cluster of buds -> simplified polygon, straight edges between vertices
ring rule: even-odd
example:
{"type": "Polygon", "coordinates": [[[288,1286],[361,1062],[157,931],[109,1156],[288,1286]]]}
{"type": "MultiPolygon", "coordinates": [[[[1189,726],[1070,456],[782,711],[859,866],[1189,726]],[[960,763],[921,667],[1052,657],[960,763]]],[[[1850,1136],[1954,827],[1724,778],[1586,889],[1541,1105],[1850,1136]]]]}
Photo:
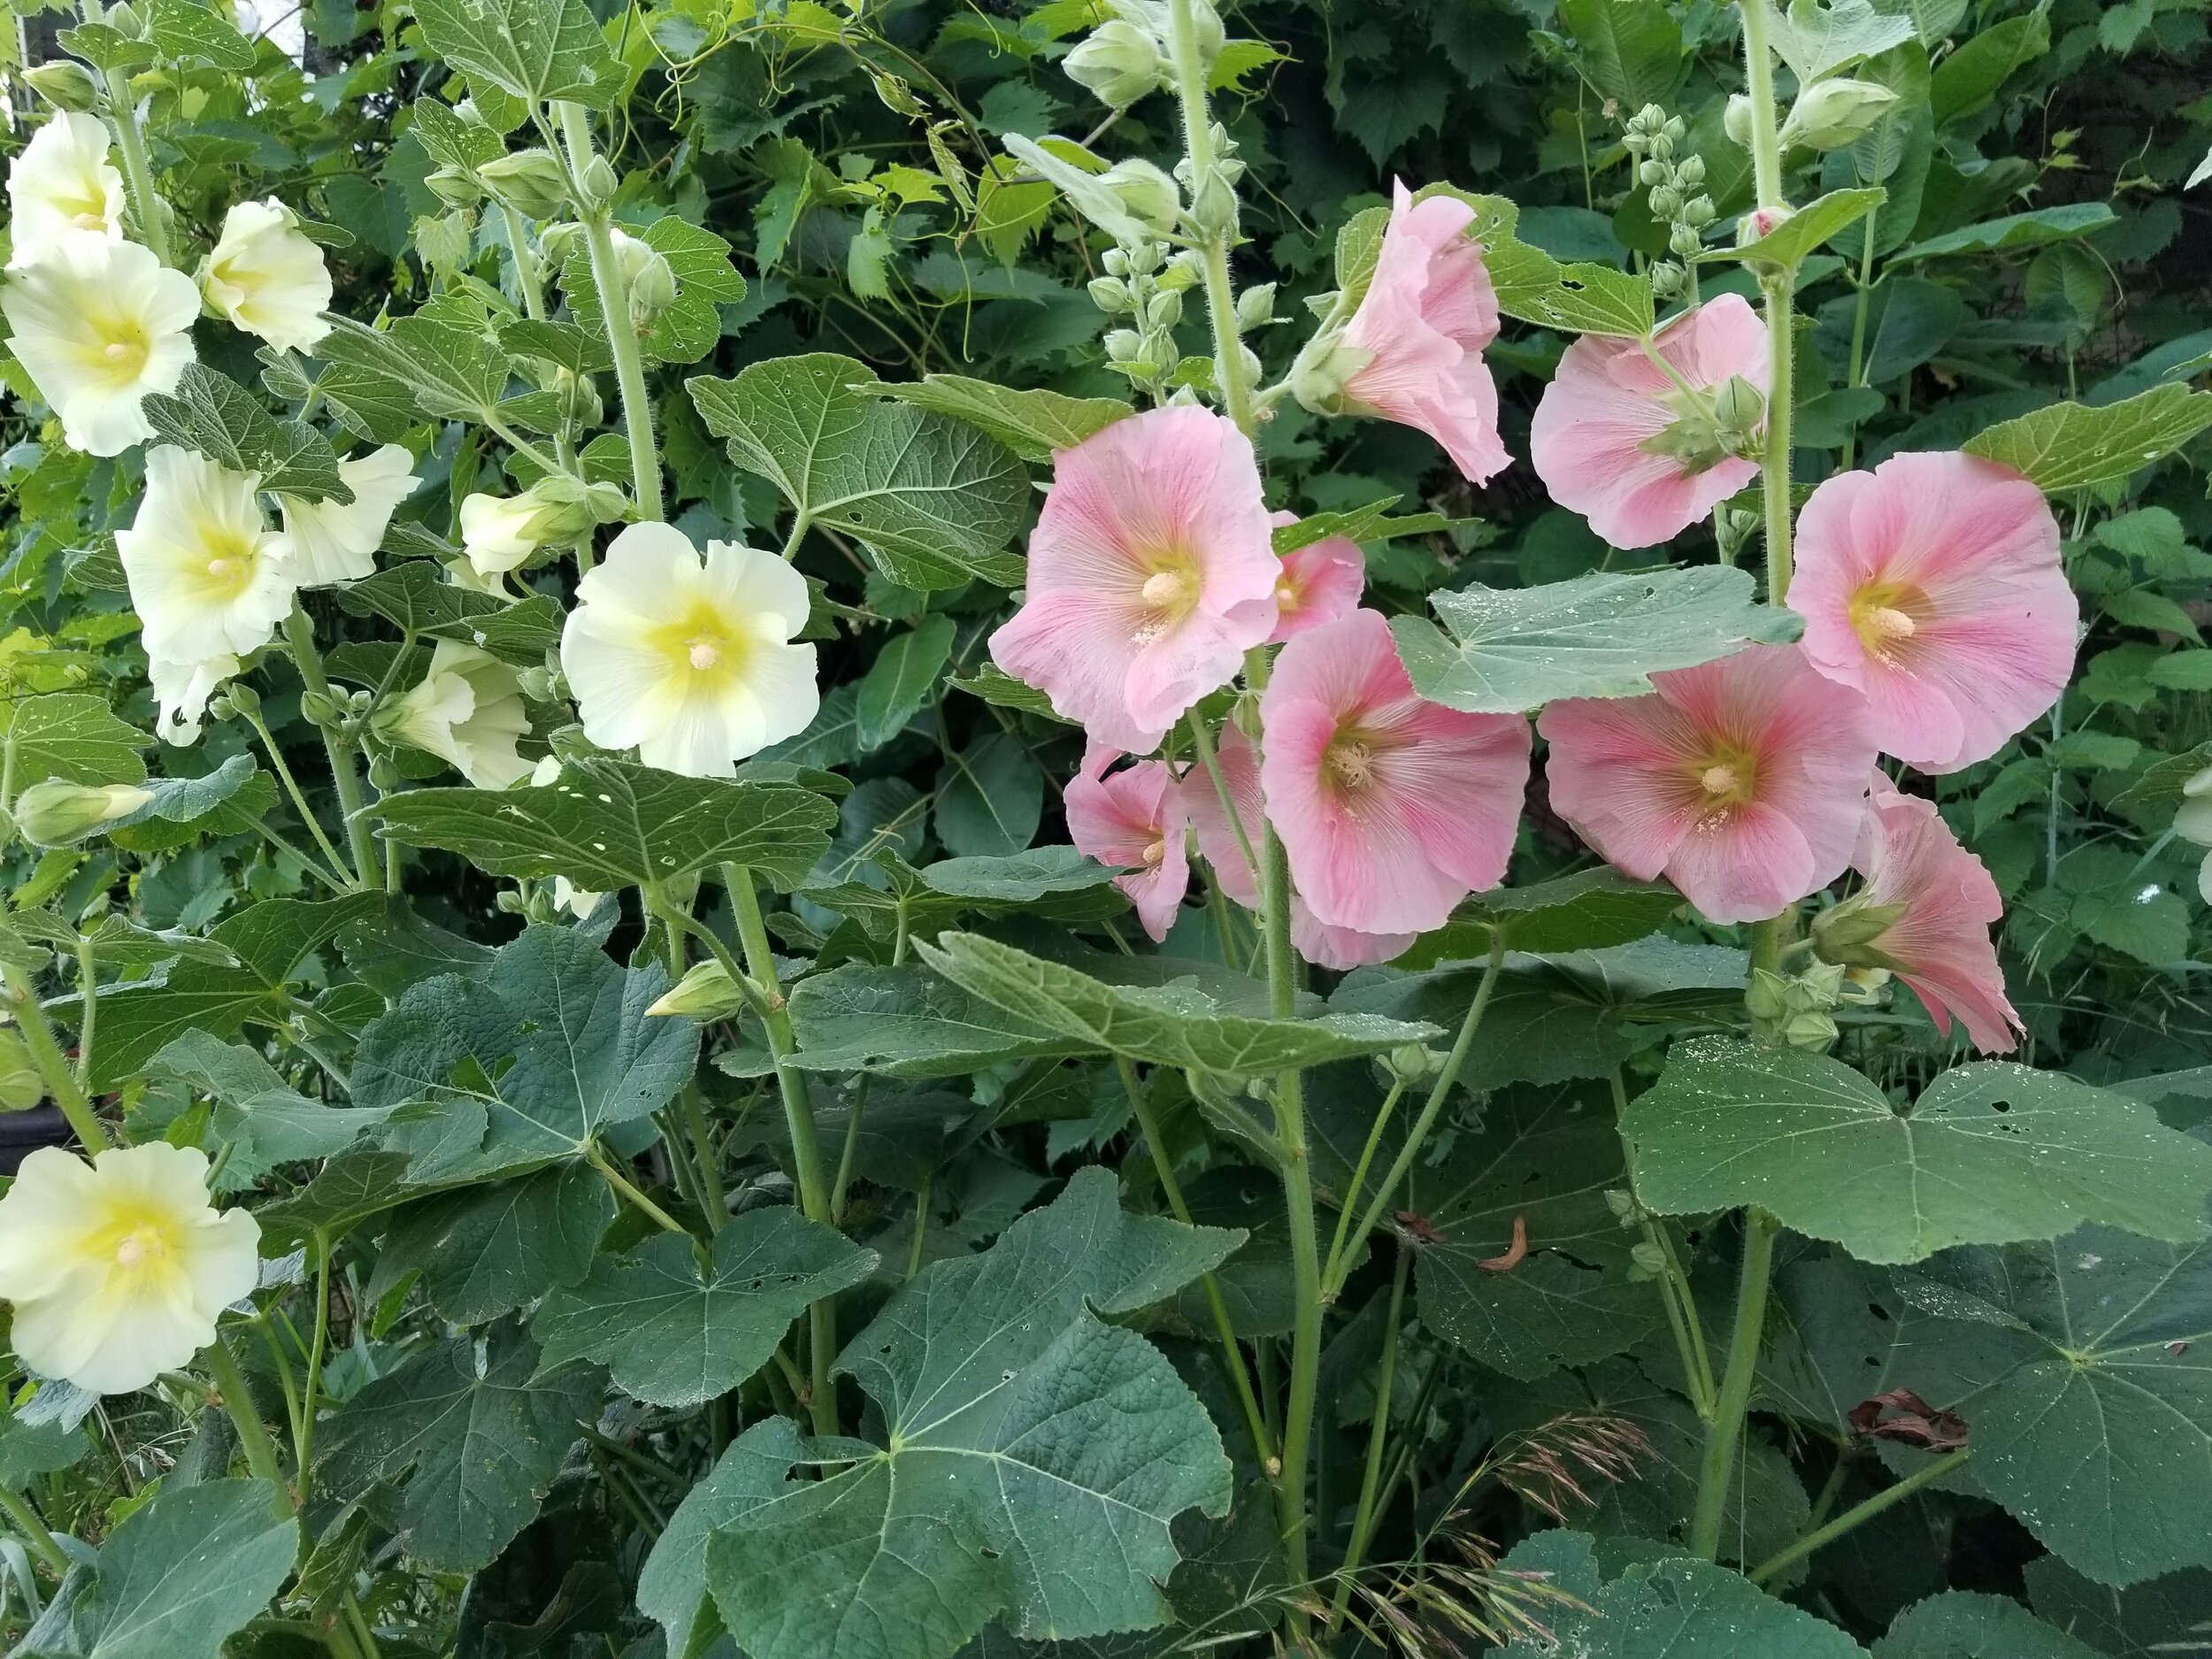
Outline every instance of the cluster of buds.
{"type": "Polygon", "coordinates": [[[1627,120],[1624,146],[1639,158],[1636,179],[1647,191],[1647,205],[1654,219],[1669,226],[1669,246],[1675,258],[1656,261],[1650,274],[1654,290],[1661,298],[1697,297],[1694,262],[1704,248],[1703,233],[1716,217],[1715,203],[1702,189],[1706,167],[1701,156],[1682,152],[1687,131],[1680,117],[1669,118],[1659,105],[1648,104],[1627,120]]]}
{"type": "Polygon", "coordinates": [[[1746,1008],[1761,1032],[1791,1047],[1819,1051],[1828,1048],[1839,1035],[1832,1010],[1844,1005],[1868,1006],[1880,1002],[1890,974],[1877,967],[1848,967],[1839,963],[1816,962],[1789,974],[1755,967],[1746,993],[1746,1008]]]}
{"type": "MultiPolygon", "coordinates": [[[[1062,63],[1064,73],[1112,109],[1119,111],[1170,85],[1174,78],[1173,0],[1108,0],[1112,15],[1071,50],[1062,63]]],[[[1207,0],[1188,0],[1201,69],[1210,69],[1225,41],[1225,33],[1219,14],[1207,0]]]]}
{"type": "Polygon", "coordinates": [[[1173,331],[1183,315],[1184,294],[1202,280],[1198,259],[1188,251],[1170,257],[1161,242],[1145,242],[1108,250],[1102,257],[1106,273],[1089,283],[1090,296],[1106,316],[1128,319],[1108,333],[1104,342],[1110,366],[1157,398],[1164,394],[1164,383],[1179,359],[1173,331]]]}

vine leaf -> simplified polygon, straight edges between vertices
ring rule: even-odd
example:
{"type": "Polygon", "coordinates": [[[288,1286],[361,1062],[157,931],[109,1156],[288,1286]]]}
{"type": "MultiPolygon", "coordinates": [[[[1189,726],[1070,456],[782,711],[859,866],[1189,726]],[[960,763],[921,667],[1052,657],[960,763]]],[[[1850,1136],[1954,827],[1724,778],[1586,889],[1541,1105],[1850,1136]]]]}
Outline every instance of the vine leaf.
{"type": "Polygon", "coordinates": [[[996,1615],[1019,1637],[1073,1639],[1155,1626],[1171,1616],[1160,1587],[1179,1559],[1170,1524],[1187,1509],[1225,1514],[1233,1495],[1232,1469],[1210,1417],[1161,1354],[1135,1332],[1106,1325],[1097,1317],[1148,1307],[1222,1260],[1243,1234],[1122,1213],[1111,1172],[1094,1165],[1079,1171],[1051,1206],[1023,1216],[983,1255],[935,1263],[903,1287],[839,1357],[838,1371],[856,1378],[883,1416],[889,1448],[837,1442],[814,1453],[849,1465],[826,1481],[788,1481],[789,1463],[803,1461],[788,1425],[772,1419],[737,1442],[762,1456],[746,1464],[758,1484],[722,1496],[729,1506],[705,1551],[706,1578],[726,1626],[752,1659],[949,1659],[996,1615]]]}
{"type": "Polygon", "coordinates": [[[1657,1212],[1691,1215],[1756,1202],[1798,1232],[1835,1241],[1864,1261],[1914,1263],[1952,1245],[2053,1238],[2093,1219],[2175,1241],[2207,1236],[2206,1196],[2212,1192],[2212,1147],[2165,1127],[2149,1107],[2063,1076],[2002,1062],[1981,1062],[1944,1072],[1902,1113],[1867,1078],[1825,1056],[1711,1037],[1677,1045],[1659,1082],[1629,1106],[1620,1127],[1632,1149],[1637,1195],[1657,1212]]]}

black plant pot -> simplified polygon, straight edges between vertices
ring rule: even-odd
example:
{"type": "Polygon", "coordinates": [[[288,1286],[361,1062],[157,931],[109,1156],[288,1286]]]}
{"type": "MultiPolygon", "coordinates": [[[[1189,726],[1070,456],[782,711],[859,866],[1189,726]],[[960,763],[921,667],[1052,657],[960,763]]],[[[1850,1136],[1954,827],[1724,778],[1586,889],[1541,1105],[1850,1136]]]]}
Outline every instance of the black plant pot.
{"type": "Polygon", "coordinates": [[[18,1112],[0,1114],[0,1175],[13,1177],[26,1156],[41,1147],[69,1147],[73,1137],[65,1117],[58,1108],[49,1105],[18,1112]]]}

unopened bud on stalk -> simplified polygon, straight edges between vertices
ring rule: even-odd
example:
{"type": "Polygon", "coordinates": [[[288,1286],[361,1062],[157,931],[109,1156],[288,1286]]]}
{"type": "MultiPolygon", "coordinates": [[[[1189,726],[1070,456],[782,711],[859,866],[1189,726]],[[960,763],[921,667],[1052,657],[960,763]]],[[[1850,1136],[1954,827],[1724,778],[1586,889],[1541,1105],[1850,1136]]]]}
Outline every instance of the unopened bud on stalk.
{"type": "Polygon", "coordinates": [[[673,273],[664,255],[646,242],[617,230],[611,232],[616,256],[623,273],[633,324],[640,329],[649,325],[677,298],[678,288],[673,273]]]}
{"type": "Polygon", "coordinates": [[[35,66],[23,72],[23,78],[41,96],[61,110],[75,112],[88,112],[96,108],[100,97],[97,83],[83,66],[73,61],[60,60],[35,66]]]}
{"type": "Polygon", "coordinates": [[[1899,96],[1893,90],[1878,83],[1839,76],[1816,82],[1801,91],[1780,133],[1783,146],[1801,145],[1827,151],[1850,143],[1878,124],[1899,96]]]}
{"type": "Polygon", "coordinates": [[[1114,195],[1123,210],[1155,235],[1164,237],[1173,234],[1180,227],[1182,213],[1180,193],[1173,179],[1155,165],[1134,157],[1114,165],[1099,180],[1114,195]]]}
{"type": "Polygon", "coordinates": [[[613,202],[620,183],[611,163],[603,156],[594,156],[585,167],[578,181],[580,204],[587,211],[602,211],[613,202]]]}
{"type": "Polygon", "coordinates": [[[648,1016],[663,1017],[681,1015],[701,1019],[726,1018],[741,1012],[746,1005],[746,996],[718,960],[697,964],[686,973],[682,979],[647,1009],[648,1016]]]}
{"type": "Polygon", "coordinates": [[[568,180],[558,161],[547,149],[532,148],[495,157],[477,168],[477,176],[486,189],[503,204],[530,219],[545,220],[564,211],[568,203],[568,180]]]}
{"type": "Polygon", "coordinates": [[[426,185],[448,208],[459,209],[472,206],[483,198],[483,192],[474,173],[458,168],[442,167],[431,173],[425,179],[426,185]]]}
{"type": "Polygon", "coordinates": [[[59,846],[80,840],[104,826],[139,810],[154,798],[151,790],[131,785],[93,786],[52,779],[24,789],[14,804],[16,825],[27,840],[42,847],[59,846]]]}
{"type": "Polygon", "coordinates": [[[1236,313],[1239,330],[1247,332],[1265,326],[1273,320],[1273,303],[1277,289],[1274,283],[1263,283],[1247,288],[1238,296],[1236,313]]]}
{"type": "Polygon", "coordinates": [[[1087,290],[1100,311],[1109,316],[1118,315],[1133,309],[1129,285],[1118,277],[1102,276],[1091,280],[1087,290]]]}
{"type": "Polygon", "coordinates": [[[1069,77],[1113,109],[1123,109],[1163,87],[1169,70],[1152,32],[1133,21],[1117,17],[1105,22],[1069,52],[1061,67],[1069,77]]]}
{"type": "Polygon", "coordinates": [[[1738,145],[1747,150],[1753,145],[1753,104],[1748,94],[1731,95],[1725,108],[1723,125],[1725,134],[1738,145]]]}

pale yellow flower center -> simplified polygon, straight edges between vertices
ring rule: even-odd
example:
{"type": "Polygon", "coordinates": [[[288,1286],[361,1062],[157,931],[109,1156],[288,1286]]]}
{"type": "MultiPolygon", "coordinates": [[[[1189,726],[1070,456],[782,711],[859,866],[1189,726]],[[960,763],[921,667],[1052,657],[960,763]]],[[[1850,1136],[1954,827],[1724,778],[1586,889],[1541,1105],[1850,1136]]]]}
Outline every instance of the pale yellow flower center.
{"type": "Polygon", "coordinates": [[[1288,613],[1294,611],[1300,604],[1300,595],[1293,582],[1286,577],[1279,580],[1273,592],[1280,612],[1288,613]]]}
{"type": "Polygon", "coordinates": [[[1371,736],[1356,732],[1340,733],[1325,752],[1323,763],[1325,775],[1340,796],[1349,797],[1363,795],[1376,781],[1383,746],[1371,736]]]}
{"type": "Polygon", "coordinates": [[[710,640],[700,639],[692,642],[687,654],[688,660],[694,671],[703,672],[711,669],[718,664],[721,654],[719,647],[710,640]]]}
{"type": "Polygon", "coordinates": [[[258,570],[259,558],[257,548],[250,541],[226,530],[209,534],[203,545],[207,555],[198,588],[203,598],[211,604],[234,602],[253,583],[258,570]]]}
{"type": "Polygon", "coordinates": [[[1693,763],[1693,772],[1708,811],[1721,811],[1755,798],[1757,770],[1754,757],[1732,747],[1717,746],[1693,763]]]}
{"type": "Polygon", "coordinates": [[[1140,645],[1148,643],[1179,623],[1196,607],[1202,583],[1194,557],[1187,548],[1172,547],[1161,549],[1146,561],[1152,567],[1140,588],[1140,597],[1147,611],[1136,629],[1135,639],[1140,645]]]}
{"type": "Polygon", "coordinates": [[[1166,842],[1163,838],[1152,841],[1143,850],[1141,856],[1143,865],[1148,869],[1158,867],[1164,861],[1166,850],[1166,842]]]}
{"type": "Polygon", "coordinates": [[[726,614],[710,602],[699,599],[673,618],[649,633],[649,648],[666,664],[672,688],[682,695],[718,695],[742,679],[750,653],[741,619],[726,614]]]}
{"type": "Polygon", "coordinates": [[[150,352],[150,342],[143,325],[135,316],[119,315],[94,320],[101,341],[100,356],[108,370],[119,384],[135,380],[143,369],[150,352]]]}
{"type": "Polygon", "coordinates": [[[104,211],[88,210],[76,212],[73,221],[77,227],[90,230],[104,229],[107,221],[104,211]]]}
{"type": "Polygon", "coordinates": [[[1853,593],[1847,607],[1849,621],[1868,654],[1887,661],[1900,655],[1927,618],[1925,596],[1916,589],[1893,583],[1870,583],[1853,593]]]}
{"type": "Polygon", "coordinates": [[[119,1266],[128,1270],[150,1263],[158,1263],[165,1260],[169,1253],[168,1240],[162,1230],[151,1223],[142,1223],[123,1236],[115,1247],[114,1258],[119,1266]]]}

